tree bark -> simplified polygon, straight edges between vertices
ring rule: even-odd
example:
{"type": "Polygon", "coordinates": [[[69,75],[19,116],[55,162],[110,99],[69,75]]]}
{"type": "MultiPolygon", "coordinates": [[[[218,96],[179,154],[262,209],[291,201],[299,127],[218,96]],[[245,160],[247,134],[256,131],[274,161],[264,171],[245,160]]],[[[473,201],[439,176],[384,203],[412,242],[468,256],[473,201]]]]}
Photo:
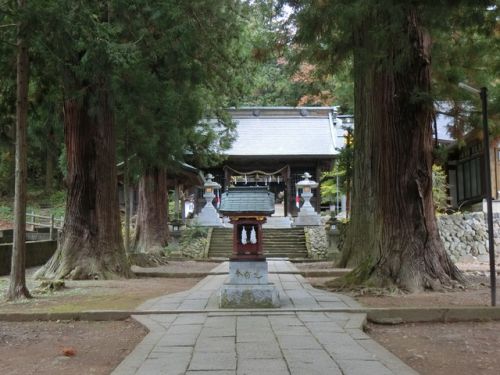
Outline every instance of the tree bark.
{"type": "MultiPolygon", "coordinates": [[[[430,37],[422,27],[416,10],[410,7],[397,34],[377,35],[378,39],[386,37],[386,57],[383,63],[375,57],[380,55],[379,44],[375,43],[367,30],[360,30],[355,42],[359,53],[355,55],[355,135],[354,170],[351,218],[340,266],[356,267],[347,279],[356,282],[367,282],[379,286],[396,285],[409,291],[415,291],[427,288],[437,289],[453,280],[462,280],[462,276],[447,254],[439,236],[432,197],[432,121],[433,105],[430,96],[431,79],[430,72],[430,37]],[[372,61],[366,56],[374,56],[372,61]]],[[[382,19],[379,13],[377,23],[382,19]]]]}
{"type": "Polygon", "coordinates": [[[54,148],[53,142],[54,132],[51,123],[49,126],[47,149],[46,150],[46,157],[45,180],[45,192],[48,194],[52,193],[53,188],[54,172],[54,166],[55,162],[53,152],[53,146],[54,148]]]}
{"type": "MultiPolygon", "coordinates": [[[[7,296],[7,300],[12,300],[25,297],[30,299],[30,294],[26,286],[25,270],[26,246],[26,201],[27,179],[27,140],[28,93],[29,81],[29,59],[27,42],[25,38],[25,22],[21,21],[18,26],[17,49],[17,83],[16,124],[15,180],[14,223],[13,245],[12,252],[10,281],[7,296]]],[[[18,9],[26,9],[26,0],[18,0],[18,9]]]]}
{"type": "Polygon", "coordinates": [[[134,246],[136,252],[147,253],[154,253],[158,254],[162,253],[168,242],[169,233],[168,228],[168,196],[166,170],[161,168],[147,168],[144,175],[139,182],[139,195],[136,230],[134,246]]]}
{"type": "Polygon", "coordinates": [[[64,225],[56,252],[44,267],[37,273],[36,277],[82,279],[104,279],[120,277],[128,277],[132,275],[125,253],[121,233],[116,172],[114,119],[107,79],[100,78],[91,83],[73,82],[74,87],[66,88],[66,92],[75,93],[78,87],[80,95],[66,98],[64,102],[64,121],[68,168],[67,179],[68,190],[64,225]]]}
{"type": "Polygon", "coordinates": [[[126,153],[124,161],[124,178],[123,189],[124,193],[125,218],[124,223],[125,221],[124,240],[125,251],[128,255],[130,252],[130,218],[131,214],[130,207],[130,200],[129,193],[130,195],[129,171],[128,154],[126,153]]]}

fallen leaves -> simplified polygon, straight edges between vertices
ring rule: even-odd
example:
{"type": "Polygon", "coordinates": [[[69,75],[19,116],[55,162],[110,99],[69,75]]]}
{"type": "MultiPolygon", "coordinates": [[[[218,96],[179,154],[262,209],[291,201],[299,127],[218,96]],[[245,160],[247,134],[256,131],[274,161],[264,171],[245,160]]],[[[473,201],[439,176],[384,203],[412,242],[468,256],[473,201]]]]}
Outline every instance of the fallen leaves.
{"type": "Polygon", "coordinates": [[[74,348],[70,347],[64,347],[62,350],[63,355],[69,357],[75,356],[76,354],[76,350],[74,348]]]}

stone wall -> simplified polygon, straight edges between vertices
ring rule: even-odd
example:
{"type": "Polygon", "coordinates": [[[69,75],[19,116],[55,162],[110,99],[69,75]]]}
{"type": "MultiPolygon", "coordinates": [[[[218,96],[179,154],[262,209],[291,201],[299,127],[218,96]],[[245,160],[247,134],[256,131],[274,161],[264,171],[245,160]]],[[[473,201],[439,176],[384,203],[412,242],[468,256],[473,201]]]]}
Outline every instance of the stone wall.
{"type": "MultiPolygon", "coordinates": [[[[446,250],[454,262],[460,261],[469,261],[476,257],[483,261],[488,262],[487,240],[487,228],[485,216],[482,212],[473,212],[448,215],[439,215],[437,218],[440,235],[446,250]]],[[[346,232],[345,228],[347,224],[341,224],[334,230],[330,232],[330,249],[338,249],[341,251],[346,232]]],[[[494,224],[495,244],[496,252],[500,252],[500,213],[494,213],[494,224]]]]}
{"type": "Polygon", "coordinates": [[[192,240],[189,244],[182,245],[180,250],[183,257],[191,258],[196,259],[200,259],[206,257],[205,251],[208,242],[207,238],[200,238],[192,240]]]}
{"type": "Polygon", "coordinates": [[[176,233],[171,244],[166,249],[165,256],[172,258],[190,258],[197,259],[206,258],[207,255],[208,246],[210,239],[213,228],[191,227],[187,228],[189,229],[185,229],[176,233]]]}
{"type": "MultiPolygon", "coordinates": [[[[440,235],[446,249],[453,261],[457,261],[465,259],[469,256],[480,257],[487,260],[487,243],[488,239],[487,234],[487,228],[485,216],[482,212],[468,213],[438,216],[438,224],[440,235]]],[[[500,243],[500,214],[494,214],[494,223],[495,245],[497,253],[500,243]]]]}
{"type": "Polygon", "coordinates": [[[306,242],[306,247],[308,251],[308,257],[314,259],[326,259],[328,256],[328,250],[329,248],[327,235],[324,226],[312,226],[308,227],[304,227],[305,238],[306,242]]]}
{"type": "MultiPolygon", "coordinates": [[[[26,243],[26,267],[40,266],[47,262],[54,253],[57,247],[57,241],[53,240],[29,242],[26,243]]],[[[0,244],[0,275],[6,275],[10,274],[12,247],[12,243],[0,244]]]]}

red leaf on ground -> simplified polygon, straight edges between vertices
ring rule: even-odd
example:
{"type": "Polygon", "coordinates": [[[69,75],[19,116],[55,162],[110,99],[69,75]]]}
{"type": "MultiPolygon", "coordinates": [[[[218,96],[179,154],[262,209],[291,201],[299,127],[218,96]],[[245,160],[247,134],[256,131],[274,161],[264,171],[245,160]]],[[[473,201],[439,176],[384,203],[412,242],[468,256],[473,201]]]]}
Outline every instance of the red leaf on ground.
{"type": "Polygon", "coordinates": [[[70,347],[66,347],[62,349],[62,352],[65,357],[66,356],[70,357],[75,355],[76,354],[76,350],[74,348],[70,347]]]}

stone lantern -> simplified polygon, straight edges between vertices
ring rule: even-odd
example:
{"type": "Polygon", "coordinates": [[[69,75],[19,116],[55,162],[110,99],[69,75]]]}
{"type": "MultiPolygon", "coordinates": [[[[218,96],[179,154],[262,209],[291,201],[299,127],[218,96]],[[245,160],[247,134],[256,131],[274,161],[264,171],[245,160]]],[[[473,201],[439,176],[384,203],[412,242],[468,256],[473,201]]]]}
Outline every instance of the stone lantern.
{"type": "Polygon", "coordinates": [[[296,189],[302,189],[302,198],[304,199],[304,203],[300,209],[299,213],[294,222],[294,226],[314,226],[321,225],[321,218],[319,214],[315,212],[314,207],[311,205],[310,200],[313,195],[311,190],[318,187],[318,183],[310,179],[312,176],[306,171],[303,176],[304,179],[300,181],[296,184],[296,189]]]}
{"type": "Polygon", "coordinates": [[[218,213],[214,206],[212,202],[215,197],[215,190],[222,188],[218,183],[212,181],[214,177],[211,173],[206,176],[206,180],[204,184],[204,197],[206,201],[205,205],[196,219],[196,224],[201,226],[218,227],[222,227],[223,225],[218,213]]]}

